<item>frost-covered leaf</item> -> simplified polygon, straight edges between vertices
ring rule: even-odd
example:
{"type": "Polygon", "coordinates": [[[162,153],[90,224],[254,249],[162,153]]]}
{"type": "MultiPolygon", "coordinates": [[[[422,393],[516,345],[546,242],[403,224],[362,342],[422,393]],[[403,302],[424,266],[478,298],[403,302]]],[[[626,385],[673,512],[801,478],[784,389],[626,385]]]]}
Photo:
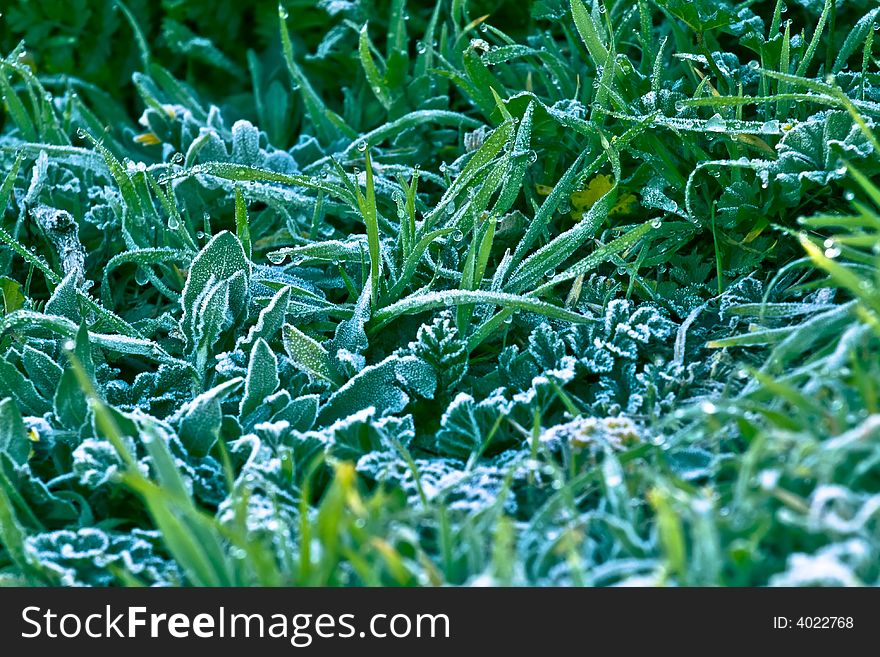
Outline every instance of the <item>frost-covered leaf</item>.
{"type": "Polygon", "coordinates": [[[434,448],[441,455],[454,457],[467,460],[474,452],[496,452],[507,443],[508,437],[507,427],[502,424],[510,406],[502,396],[492,396],[479,402],[466,393],[459,393],[446,409],[441,420],[441,427],[436,436],[434,448]]]}
{"type": "Polygon", "coordinates": [[[239,408],[239,416],[246,423],[248,416],[262,404],[267,397],[276,391],[279,385],[277,358],[265,340],[258,338],[254,344],[250,358],[243,396],[239,408]]]}
{"type": "Polygon", "coordinates": [[[181,442],[188,452],[195,456],[203,456],[207,454],[219,438],[223,418],[221,403],[225,398],[241,387],[243,380],[239,377],[229,380],[197,396],[181,408],[179,412],[178,434],[181,442]]]}
{"type": "Polygon", "coordinates": [[[306,335],[294,326],[290,324],[285,324],[282,331],[285,350],[295,364],[312,377],[333,384],[337,382],[330,364],[330,355],[324,347],[312,338],[306,335]]]}
{"type": "Polygon", "coordinates": [[[390,356],[379,363],[368,366],[336,391],[322,408],[319,415],[319,421],[323,423],[331,422],[350,415],[372,406],[379,416],[396,413],[404,409],[410,398],[398,385],[396,369],[400,359],[396,356],[390,356]]]}
{"type": "Polygon", "coordinates": [[[217,318],[229,314],[231,323],[245,310],[248,297],[248,283],[251,267],[240,242],[235,235],[227,231],[222,231],[213,237],[192,261],[186,284],[181,295],[182,315],[180,328],[191,350],[201,350],[206,342],[210,342],[217,326],[223,325],[217,318]]]}
{"type": "Polygon", "coordinates": [[[10,397],[0,401],[0,452],[5,453],[15,464],[22,464],[27,461],[31,448],[26,429],[19,411],[14,401],[10,397]]]}
{"type": "Polygon", "coordinates": [[[870,155],[873,149],[863,132],[848,113],[841,111],[826,111],[815,115],[808,120],[796,125],[784,135],[777,147],[779,158],[770,169],[771,175],[780,187],[783,203],[797,203],[806,190],[808,182],[817,185],[826,185],[845,176],[847,171],[842,165],[843,160],[860,160],[870,155]]]}
{"type": "Polygon", "coordinates": [[[274,295],[267,306],[260,311],[256,322],[248,332],[247,336],[239,340],[237,347],[245,350],[253,345],[257,339],[263,339],[268,341],[274,338],[284,324],[292,293],[291,287],[284,287],[274,295]]]}

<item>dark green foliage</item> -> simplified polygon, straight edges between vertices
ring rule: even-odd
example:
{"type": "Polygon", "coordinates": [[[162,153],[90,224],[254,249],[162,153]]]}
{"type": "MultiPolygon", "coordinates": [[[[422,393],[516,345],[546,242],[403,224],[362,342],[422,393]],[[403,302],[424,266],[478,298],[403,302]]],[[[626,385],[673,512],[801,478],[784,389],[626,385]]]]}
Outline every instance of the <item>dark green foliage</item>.
{"type": "Polygon", "coordinates": [[[544,0],[528,4],[496,1],[390,2],[154,2],[83,0],[72,3],[10,1],[0,22],[0,170],[0,583],[84,585],[604,585],[622,583],[702,585],[879,584],[880,420],[880,160],[880,73],[875,36],[880,14],[873,2],[724,2],[544,0]]]}

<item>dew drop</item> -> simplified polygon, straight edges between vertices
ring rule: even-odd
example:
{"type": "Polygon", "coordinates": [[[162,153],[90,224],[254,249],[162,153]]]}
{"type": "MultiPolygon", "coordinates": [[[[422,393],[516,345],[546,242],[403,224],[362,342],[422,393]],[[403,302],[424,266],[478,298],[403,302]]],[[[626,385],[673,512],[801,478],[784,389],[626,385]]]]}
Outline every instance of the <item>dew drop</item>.
{"type": "Polygon", "coordinates": [[[175,215],[171,215],[168,219],[168,228],[171,230],[178,230],[180,226],[180,222],[175,215]]]}
{"type": "Polygon", "coordinates": [[[856,198],[854,192],[847,190],[844,194],[844,199],[848,201],[852,201],[856,198]]]}
{"type": "Polygon", "coordinates": [[[708,415],[712,415],[716,413],[718,409],[716,405],[710,401],[705,401],[700,404],[700,410],[704,413],[708,415]]]}
{"type": "Polygon", "coordinates": [[[538,158],[537,154],[535,150],[530,150],[528,156],[528,160],[529,164],[535,164],[538,158]]]}
{"type": "Polygon", "coordinates": [[[200,230],[196,232],[196,235],[197,239],[201,240],[205,238],[205,234],[204,231],[200,230]]]}
{"type": "Polygon", "coordinates": [[[66,340],[63,346],[64,346],[65,351],[73,351],[75,348],[75,342],[72,340],[66,340]]]}
{"type": "Polygon", "coordinates": [[[841,255],[841,251],[837,246],[833,246],[825,249],[824,254],[826,258],[832,259],[836,258],[841,255]]]}
{"type": "Polygon", "coordinates": [[[778,120],[772,119],[774,120],[769,120],[763,123],[761,127],[761,132],[765,134],[779,134],[781,130],[780,125],[778,120]]]}
{"type": "Polygon", "coordinates": [[[135,273],[135,281],[138,285],[142,286],[146,285],[149,281],[149,275],[144,269],[139,267],[135,273]]]}
{"type": "Polygon", "coordinates": [[[756,70],[760,67],[760,63],[756,60],[750,60],[748,63],[748,67],[754,70],[756,70]]]}
{"type": "Polygon", "coordinates": [[[684,102],[682,101],[676,101],[675,104],[675,111],[680,112],[684,110],[686,106],[684,102]]]}
{"type": "Polygon", "coordinates": [[[426,44],[423,41],[419,40],[416,44],[416,49],[417,53],[422,54],[426,52],[427,48],[426,44]]]}
{"type": "Polygon", "coordinates": [[[287,254],[283,252],[271,252],[267,253],[267,257],[270,262],[276,265],[280,265],[287,259],[287,254]]]}
{"type": "Polygon", "coordinates": [[[659,229],[662,225],[662,221],[660,218],[656,218],[651,221],[651,227],[655,229],[659,229]]]}
{"type": "Polygon", "coordinates": [[[76,134],[79,139],[85,140],[87,137],[87,133],[82,127],[76,129],[76,134]]]}
{"type": "Polygon", "coordinates": [[[712,132],[724,132],[727,128],[726,121],[717,113],[705,122],[705,130],[712,132]]]}
{"type": "Polygon", "coordinates": [[[488,25],[484,23],[482,23],[479,28],[480,32],[486,33],[488,30],[488,25]]]}
{"type": "Polygon", "coordinates": [[[456,242],[461,242],[464,236],[462,231],[458,229],[455,229],[452,233],[452,239],[456,242]]]}

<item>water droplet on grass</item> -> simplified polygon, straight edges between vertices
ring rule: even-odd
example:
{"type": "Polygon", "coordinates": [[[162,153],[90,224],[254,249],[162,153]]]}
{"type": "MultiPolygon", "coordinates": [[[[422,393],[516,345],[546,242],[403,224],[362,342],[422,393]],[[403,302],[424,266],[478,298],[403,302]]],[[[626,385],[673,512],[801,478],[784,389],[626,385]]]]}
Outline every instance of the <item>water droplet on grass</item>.
{"type": "Polygon", "coordinates": [[[700,404],[700,410],[707,415],[711,415],[716,414],[718,410],[716,405],[710,401],[705,401],[700,404]]]}
{"type": "Polygon", "coordinates": [[[835,246],[833,246],[825,249],[824,254],[826,258],[832,259],[836,258],[841,255],[841,249],[835,246]]]}
{"type": "Polygon", "coordinates": [[[357,146],[357,150],[362,153],[366,152],[368,146],[366,141],[360,141],[357,146]]]}
{"type": "Polygon", "coordinates": [[[717,113],[705,122],[705,130],[712,132],[724,132],[727,128],[726,121],[717,113]]]}
{"type": "Polygon", "coordinates": [[[457,242],[463,241],[462,240],[464,236],[462,231],[458,229],[455,229],[452,233],[451,235],[453,240],[457,242]]]}

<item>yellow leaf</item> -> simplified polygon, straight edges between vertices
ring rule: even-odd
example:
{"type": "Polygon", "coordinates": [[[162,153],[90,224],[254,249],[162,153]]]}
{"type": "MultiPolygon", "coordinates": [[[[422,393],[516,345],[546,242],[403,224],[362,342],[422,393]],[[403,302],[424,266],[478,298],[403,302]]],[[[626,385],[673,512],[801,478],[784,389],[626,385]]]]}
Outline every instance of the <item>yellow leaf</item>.
{"type": "Polygon", "coordinates": [[[599,174],[592,179],[585,190],[573,192],[571,196],[571,203],[574,210],[581,212],[590,208],[603,196],[612,188],[614,184],[610,176],[603,174],[599,174]]]}
{"type": "Polygon", "coordinates": [[[777,154],[774,148],[758,137],[754,135],[744,134],[736,134],[734,137],[736,141],[748,144],[748,145],[763,151],[775,157],[777,154]]]}
{"type": "Polygon", "coordinates": [[[133,139],[136,143],[147,145],[157,145],[161,143],[159,137],[152,132],[147,132],[135,136],[133,139]]]}
{"type": "MultiPolygon", "coordinates": [[[[572,208],[570,216],[576,222],[581,220],[585,211],[589,210],[600,198],[613,188],[614,184],[612,177],[605,174],[599,174],[589,182],[586,189],[572,193],[570,199],[572,208]]],[[[619,197],[617,201],[610,211],[610,216],[627,215],[634,211],[638,205],[638,198],[633,193],[625,193],[619,197]]],[[[536,184],[536,192],[542,196],[546,196],[553,190],[552,186],[536,184]]]]}
{"type": "Polygon", "coordinates": [[[757,222],[757,224],[748,234],[743,241],[745,243],[749,243],[756,239],[769,224],[769,221],[765,218],[760,218],[757,222]]]}

